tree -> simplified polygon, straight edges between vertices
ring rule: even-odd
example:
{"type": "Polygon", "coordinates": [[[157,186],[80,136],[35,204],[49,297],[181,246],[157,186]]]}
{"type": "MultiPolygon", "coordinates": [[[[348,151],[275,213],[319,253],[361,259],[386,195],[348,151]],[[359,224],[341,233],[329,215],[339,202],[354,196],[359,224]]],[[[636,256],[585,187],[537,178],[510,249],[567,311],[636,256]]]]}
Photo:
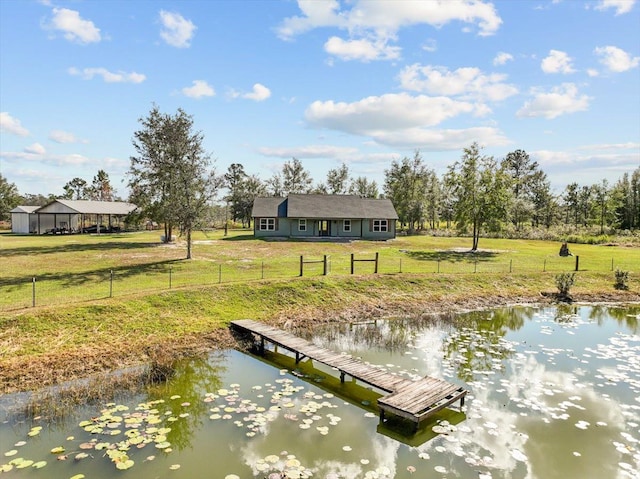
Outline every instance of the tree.
{"type": "Polygon", "coordinates": [[[616,184],[613,189],[612,193],[615,203],[614,209],[615,209],[616,224],[619,228],[624,229],[632,230],[640,227],[640,166],[632,173],[631,178],[627,172],[623,176],[616,184]]]}
{"type": "Polygon", "coordinates": [[[365,176],[360,176],[352,181],[350,186],[349,193],[354,195],[358,195],[365,198],[371,198],[375,199],[379,197],[378,184],[374,181],[369,181],[365,176]]]}
{"type": "Polygon", "coordinates": [[[242,204],[243,196],[244,182],[246,181],[247,175],[242,164],[234,163],[228,167],[227,171],[224,175],[224,185],[228,190],[228,194],[224,199],[230,207],[230,212],[232,220],[235,221],[243,217],[243,208],[242,204]]]}
{"type": "Polygon", "coordinates": [[[390,169],[385,170],[385,179],[384,190],[386,197],[390,199],[396,209],[401,223],[407,225],[410,232],[422,221],[426,207],[426,191],[431,180],[433,173],[423,162],[419,151],[416,151],[412,160],[406,157],[399,162],[394,160],[390,169]]]}
{"type": "Polygon", "coordinates": [[[96,176],[94,176],[91,187],[89,189],[89,195],[90,199],[101,201],[114,201],[113,194],[113,187],[111,186],[109,177],[107,173],[103,170],[99,170],[96,176]]]}
{"type": "Polygon", "coordinates": [[[538,165],[536,161],[532,162],[528,154],[523,150],[518,149],[512,152],[508,153],[501,163],[501,167],[511,178],[512,183],[511,187],[514,199],[511,214],[513,223],[518,231],[523,223],[533,214],[534,209],[531,199],[532,178],[538,170],[538,165]]]}
{"type": "Polygon", "coordinates": [[[283,165],[282,173],[283,189],[285,195],[292,194],[302,194],[307,193],[311,190],[312,184],[312,179],[309,172],[305,170],[301,162],[294,157],[283,165]]]}
{"type": "Polygon", "coordinates": [[[133,145],[137,155],[130,158],[129,183],[132,193],[132,198],[148,216],[165,224],[165,241],[170,241],[173,226],[179,227],[180,233],[186,236],[187,250],[187,259],[192,259],[192,230],[200,224],[210,200],[215,196],[219,183],[211,164],[210,155],[206,153],[202,145],[204,138],[202,132],[193,132],[193,118],[180,108],[175,115],[164,114],[154,105],[147,117],[138,119],[143,127],[134,133],[133,145]]]}
{"type": "Polygon", "coordinates": [[[7,179],[0,173],[0,221],[6,221],[11,219],[10,211],[21,203],[21,199],[16,186],[14,183],[9,183],[7,179]]]}
{"type": "Polygon", "coordinates": [[[472,251],[477,251],[481,231],[486,226],[497,229],[500,222],[506,218],[510,198],[508,174],[499,168],[493,157],[481,156],[479,147],[477,143],[473,143],[470,147],[465,148],[461,160],[450,166],[446,176],[446,181],[450,186],[454,199],[454,209],[455,219],[459,227],[464,228],[471,224],[473,238],[472,251]]]}
{"type": "Polygon", "coordinates": [[[280,197],[285,196],[285,193],[283,187],[282,175],[276,171],[266,182],[267,191],[271,196],[276,197],[280,197]]]}
{"type": "Polygon", "coordinates": [[[543,224],[547,229],[553,225],[557,218],[559,208],[555,196],[552,194],[550,184],[545,173],[541,171],[537,171],[530,179],[530,188],[531,200],[533,204],[532,222],[532,226],[537,227],[543,224]]]}
{"type": "Polygon", "coordinates": [[[604,235],[605,224],[608,224],[610,220],[610,212],[611,190],[606,179],[605,179],[600,183],[592,186],[592,191],[595,197],[595,204],[598,211],[598,217],[600,228],[600,234],[604,235]]]}
{"type": "Polygon", "coordinates": [[[349,171],[347,165],[343,162],[340,167],[334,169],[330,169],[327,174],[327,190],[329,194],[346,194],[348,190],[349,176],[349,171]]]}
{"type": "Polygon", "coordinates": [[[579,189],[579,186],[575,181],[566,186],[563,198],[565,213],[565,224],[569,224],[572,217],[575,226],[578,226],[580,214],[579,189]]]}
{"type": "Polygon", "coordinates": [[[86,181],[82,178],[76,177],[65,184],[63,188],[65,192],[63,198],[71,200],[80,200],[87,199],[88,195],[88,186],[86,181]]]}

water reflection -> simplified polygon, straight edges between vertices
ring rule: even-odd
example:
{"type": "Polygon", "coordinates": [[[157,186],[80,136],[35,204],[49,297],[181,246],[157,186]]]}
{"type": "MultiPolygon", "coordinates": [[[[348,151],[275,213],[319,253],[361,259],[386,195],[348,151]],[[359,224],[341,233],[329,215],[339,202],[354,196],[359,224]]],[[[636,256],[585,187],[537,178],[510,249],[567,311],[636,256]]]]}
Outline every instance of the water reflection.
{"type": "Polygon", "coordinates": [[[9,414],[0,423],[0,466],[18,458],[48,461],[43,472],[30,468],[10,471],[8,477],[68,478],[79,473],[98,479],[112,478],[116,472],[133,477],[183,479],[228,476],[263,479],[293,463],[289,477],[356,479],[463,478],[468,479],[637,478],[640,465],[640,339],[637,328],[639,307],[573,306],[553,308],[522,307],[470,313],[451,318],[382,321],[353,325],[341,325],[325,332],[317,331],[313,341],[327,348],[348,353],[402,375],[443,377],[469,387],[464,416],[449,410],[412,438],[401,438],[380,426],[375,409],[375,392],[358,384],[340,383],[336,373],[306,361],[296,366],[293,358],[274,353],[265,361],[234,351],[179,363],[171,381],[140,394],[116,398],[133,413],[138,404],[153,402],[163,426],[173,417],[166,439],[171,447],[160,450],[151,442],[141,450],[131,446],[128,455],[136,462],[130,472],[120,472],[97,450],[90,459],[59,461],[49,451],[58,445],[77,452],[80,444],[107,438],[79,429],[79,422],[100,415],[100,407],[90,405],[69,411],[67,420],[51,426],[40,422],[44,429],[38,436],[29,437],[31,425],[9,414]]]}

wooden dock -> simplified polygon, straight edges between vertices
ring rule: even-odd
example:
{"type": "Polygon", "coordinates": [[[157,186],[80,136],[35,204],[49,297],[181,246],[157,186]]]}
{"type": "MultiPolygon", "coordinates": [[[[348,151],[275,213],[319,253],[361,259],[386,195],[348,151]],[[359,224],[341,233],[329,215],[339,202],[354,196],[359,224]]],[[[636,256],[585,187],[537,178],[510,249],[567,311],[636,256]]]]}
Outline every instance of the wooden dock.
{"type": "Polygon", "coordinates": [[[461,387],[439,379],[429,377],[413,380],[401,377],[375,365],[367,364],[346,354],[337,353],[321,347],[285,331],[251,320],[250,319],[231,321],[231,327],[241,334],[251,335],[257,342],[262,354],[265,350],[265,342],[269,342],[294,353],[297,363],[306,357],[322,363],[339,371],[342,382],[346,375],[388,393],[377,400],[381,421],[385,421],[385,412],[414,422],[417,427],[422,420],[459,400],[461,409],[464,404],[464,398],[468,391],[461,387]]]}

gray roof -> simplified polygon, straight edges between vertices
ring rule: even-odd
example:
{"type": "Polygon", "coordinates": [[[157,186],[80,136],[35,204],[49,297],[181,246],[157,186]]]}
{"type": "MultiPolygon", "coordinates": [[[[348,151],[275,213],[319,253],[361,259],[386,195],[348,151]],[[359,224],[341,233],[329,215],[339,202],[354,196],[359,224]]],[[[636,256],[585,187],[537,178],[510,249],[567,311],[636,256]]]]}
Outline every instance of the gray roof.
{"type": "Polygon", "coordinates": [[[10,211],[10,213],[28,213],[26,214],[33,213],[37,208],[38,210],[39,206],[16,206],[15,208],[10,211]]]}
{"type": "Polygon", "coordinates": [[[126,215],[135,210],[137,206],[131,203],[112,201],[74,200],[57,199],[50,203],[37,209],[36,213],[60,213],[61,209],[59,205],[62,205],[64,212],[83,214],[99,214],[122,215],[126,215]]]}
{"type": "Polygon", "coordinates": [[[389,199],[378,199],[364,198],[354,195],[321,195],[313,194],[305,195],[293,194],[285,198],[255,198],[252,217],[280,217],[318,219],[370,219],[374,218],[399,219],[393,205],[389,199]]]}

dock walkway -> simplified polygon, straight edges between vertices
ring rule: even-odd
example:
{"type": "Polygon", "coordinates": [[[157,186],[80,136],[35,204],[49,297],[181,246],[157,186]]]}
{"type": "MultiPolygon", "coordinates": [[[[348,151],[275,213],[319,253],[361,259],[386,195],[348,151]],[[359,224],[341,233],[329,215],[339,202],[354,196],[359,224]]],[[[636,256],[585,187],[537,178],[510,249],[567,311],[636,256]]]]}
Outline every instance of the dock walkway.
{"type": "Polygon", "coordinates": [[[333,352],[287,332],[252,320],[246,319],[231,321],[231,327],[242,334],[250,334],[259,339],[260,351],[264,353],[266,341],[293,352],[297,363],[306,357],[336,369],[340,372],[340,379],[344,382],[345,374],[388,393],[378,399],[381,420],[385,421],[385,413],[389,413],[411,421],[417,425],[428,416],[454,403],[459,400],[461,409],[464,404],[464,398],[468,391],[463,388],[440,379],[426,377],[416,380],[407,379],[387,371],[381,367],[365,363],[346,354],[333,352]]]}

